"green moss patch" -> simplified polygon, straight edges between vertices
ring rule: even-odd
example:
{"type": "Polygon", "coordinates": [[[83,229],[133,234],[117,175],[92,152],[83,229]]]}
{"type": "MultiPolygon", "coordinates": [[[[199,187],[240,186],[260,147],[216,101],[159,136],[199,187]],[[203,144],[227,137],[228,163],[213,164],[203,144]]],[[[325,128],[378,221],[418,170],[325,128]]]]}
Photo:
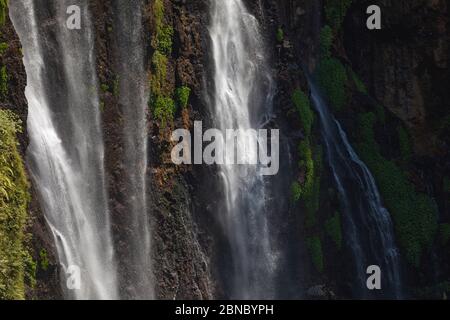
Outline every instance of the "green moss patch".
{"type": "Polygon", "coordinates": [[[359,124],[359,134],[360,142],[357,146],[360,155],[363,160],[368,166],[374,175],[386,206],[392,215],[396,233],[399,244],[408,262],[417,267],[420,265],[420,260],[425,250],[430,249],[437,230],[437,209],[433,200],[427,195],[416,191],[414,185],[409,181],[406,173],[397,165],[392,161],[385,159],[381,154],[379,150],[379,146],[376,142],[373,129],[376,119],[374,113],[367,113],[360,115],[358,120],[359,124]]]}
{"type": "Polygon", "coordinates": [[[341,220],[340,213],[337,212],[325,222],[325,229],[326,233],[333,241],[336,245],[339,250],[342,248],[342,235],[341,220]]]}
{"type": "Polygon", "coordinates": [[[339,60],[331,57],[332,58],[325,58],[320,61],[317,67],[315,75],[317,80],[318,84],[324,93],[328,101],[335,111],[341,111],[346,103],[347,101],[346,87],[348,80],[347,72],[345,68],[339,60]]]}
{"type": "Polygon", "coordinates": [[[175,95],[176,97],[177,105],[181,108],[186,108],[188,104],[191,91],[192,90],[188,87],[184,86],[181,87],[176,89],[175,95]]]}
{"type": "Polygon", "coordinates": [[[298,113],[302,127],[304,130],[306,136],[310,137],[311,130],[314,120],[314,114],[311,107],[309,98],[302,90],[298,89],[294,91],[292,96],[292,100],[298,113]]]}
{"type": "Polygon", "coordinates": [[[23,299],[25,294],[25,287],[24,283],[28,268],[27,267],[32,260],[25,246],[26,238],[25,230],[28,217],[27,214],[27,208],[29,201],[29,187],[26,176],[24,166],[17,147],[18,143],[16,135],[21,132],[21,124],[17,117],[10,111],[0,110],[0,299],[23,299]]]}
{"type": "Polygon", "coordinates": [[[311,256],[312,261],[314,266],[318,272],[322,273],[324,269],[324,259],[323,255],[322,244],[319,236],[315,236],[311,237],[308,237],[306,241],[307,247],[311,256]]]}

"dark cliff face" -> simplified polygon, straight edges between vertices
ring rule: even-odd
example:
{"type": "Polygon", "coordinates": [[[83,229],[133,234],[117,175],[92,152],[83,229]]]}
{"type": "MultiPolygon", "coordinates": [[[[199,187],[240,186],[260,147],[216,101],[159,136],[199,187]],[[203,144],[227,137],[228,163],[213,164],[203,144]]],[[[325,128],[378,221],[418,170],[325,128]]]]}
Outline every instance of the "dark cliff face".
{"type": "MultiPolygon", "coordinates": [[[[396,236],[401,245],[404,262],[405,294],[409,296],[440,295],[449,271],[447,248],[442,242],[442,232],[449,220],[448,190],[445,186],[449,173],[448,94],[447,85],[450,74],[448,67],[449,50],[448,11],[448,1],[360,1],[347,1],[349,8],[344,14],[342,26],[333,30],[332,56],[336,57],[348,72],[347,81],[342,88],[345,99],[345,110],[337,111],[336,115],[342,123],[359,152],[362,143],[360,121],[365,114],[375,112],[380,118],[374,127],[376,141],[383,157],[396,164],[401,177],[405,177],[403,183],[412,194],[428,197],[437,207],[430,229],[438,228],[438,232],[425,235],[428,244],[423,247],[419,266],[412,267],[407,258],[409,247],[417,239],[404,240],[404,222],[397,211],[403,212],[406,216],[409,209],[393,208],[391,213],[396,223],[396,236]],[[369,31],[366,27],[366,8],[372,4],[378,4],[382,10],[382,31],[369,31]]],[[[280,102],[279,107],[290,125],[284,129],[291,133],[302,132],[301,121],[289,112],[292,107],[291,94],[296,87],[308,92],[308,88],[298,67],[303,66],[312,73],[320,59],[320,29],[329,22],[326,13],[333,1],[266,1],[260,2],[264,6],[266,33],[274,38],[281,27],[284,38],[273,45],[278,47],[275,56],[279,94],[275,100],[280,102]]],[[[307,281],[311,285],[324,282],[340,296],[348,296],[347,286],[351,279],[348,275],[345,256],[324,238],[322,242],[326,270],[318,276],[311,270],[307,281]]],[[[321,179],[321,204],[317,213],[320,225],[324,225],[328,215],[338,207],[338,202],[332,191],[333,183],[329,170],[325,166],[321,179]]],[[[369,165],[374,172],[383,197],[388,195],[385,180],[373,165],[369,165]]],[[[388,205],[409,197],[406,189],[387,199],[388,205]]],[[[416,216],[411,212],[409,219],[426,222],[427,208],[418,211],[416,216]]],[[[304,221],[299,224],[299,231],[308,235],[308,230],[302,230],[304,221]]],[[[373,161],[362,153],[363,160],[369,163],[373,161]]],[[[316,138],[320,135],[316,127],[313,131],[316,138]]],[[[308,266],[310,257],[305,257],[304,261],[308,266]]]]}
{"type": "MultiPolygon", "coordinates": [[[[197,175],[188,168],[176,168],[165,156],[170,145],[165,134],[155,119],[149,114],[149,162],[147,170],[149,186],[148,194],[150,222],[152,233],[155,288],[157,297],[163,299],[207,299],[212,297],[213,285],[210,279],[208,262],[209,258],[203,252],[209,248],[207,244],[201,245],[194,220],[195,206],[191,194],[193,187],[188,185],[187,180],[194,180],[197,175]]],[[[168,58],[166,81],[172,93],[176,86],[184,85],[192,89],[188,111],[175,115],[176,126],[190,128],[191,122],[190,118],[202,110],[202,92],[204,37],[200,24],[203,18],[204,6],[201,1],[185,4],[178,2],[164,1],[164,22],[174,28],[173,49],[168,58]]],[[[121,278],[122,291],[127,292],[127,278],[135,271],[127,262],[127,257],[130,253],[128,243],[134,232],[129,226],[126,201],[128,194],[124,177],[125,164],[122,155],[124,149],[122,116],[123,109],[113,91],[105,91],[102,96],[104,107],[103,117],[105,142],[106,168],[108,174],[110,203],[113,225],[113,234],[121,278]]],[[[111,31],[114,27],[112,2],[107,1],[98,1],[91,4],[96,30],[97,71],[100,81],[112,88],[117,80],[117,67],[119,62],[115,54],[117,45],[111,35],[111,31]]],[[[147,42],[145,60],[149,76],[152,68],[151,60],[155,50],[150,46],[155,26],[153,19],[153,1],[144,1],[143,7],[145,38],[147,42]]]]}
{"type": "Polygon", "coordinates": [[[415,151],[422,155],[441,155],[446,151],[442,141],[446,139],[439,129],[448,113],[449,92],[444,84],[449,82],[449,32],[448,1],[376,1],[382,9],[382,30],[373,32],[364,27],[366,18],[365,11],[368,2],[360,1],[352,5],[344,25],[343,44],[349,60],[367,85],[371,93],[410,129],[415,143],[415,151]]]}
{"type": "Polygon", "coordinates": [[[449,53],[448,46],[449,34],[448,1],[352,1],[345,16],[341,29],[337,30],[332,52],[348,70],[352,70],[349,75],[353,83],[345,85],[347,104],[345,111],[336,112],[359,151],[360,145],[366,143],[362,137],[362,119],[370,113],[377,114],[373,131],[381,156],[375,161],[362,152],[363,159],[374,173],[381,192],[395,223],[395,234],[403,255],[405,285],[410,296],[421,296],[432,293],[437,297],[442,296],[443,283],[448,279],[449,267],[447,253],[448,243],[442,242],[442,230],[449,220],[448,191],[445,187],[449,171],[449,151],[448,118],[450,113],[447,85],[450,74],[448,66],[449,53]],[[430,229],[439,231],[422,235],[427,239],[427,245],[423,245],[419,262],[412,263],[408,250],[416,235],[421,232],[417,229],[406,242],[404,233],[410,221],[417,220],[425,224],[426,209],[422,208],[414,215],[414,208],[397,208],[394,203],[408,197],[408,192],[430,198],[430,208],[435,207],[430,229]],[[392,174],[382,163],[386,158],[397,166],[397,170],[410,191],[387,191],[389,185],[396,183],[382,176],[392,174]],[[382,13],[382,29],[371,31],[366,28],[366,8],[373,3],[379,5],[382,13]]]}
{"type": "MultiPolygon", "coordinates": [[[[439,223],[450,222],[449,190],[445,189],[443,179],[450,176],[449,149],[449,53],[448,2],[444,0],[378,1],[383,13],[383,30],[369,32],[365,27],[367,1],[352,1],[341,30],[336,33],[333,54],[360,77],[367,88],[368,96],[357,91],[354,84],[347,85],[348,105],[347,113],[337,113],[352,139],[357,142],[357,115],[382,105],[386,112],[386,123],[376,127],[376,137],[383,155],[394,161],[398,155],[397,128],[404,125],[414,145],[412,158],[400,165],[407,172],[408,180],[416,190],[433,198],[439,207],[439,223]]],[[[317,213],[318,224],[312,228],[307,227],[304,204],[290,203],[291,180],[305,181],[306,172],[292,164],[299,163],[298,144],[306,138],[299,116],[293,110],[292,94],[298,89],[309,91],[302,69],[303,65],[312,73],[318,61],[320,28],[325,24],[324,3],[314,0],[246,1],[248,9],[258,17],[265,37],[277,87],[275,99],[275,125],[281,129],[291,164],[285,158],[284,171],[273,184],[280,201],[278,210],[286,213],[283,221],[276,220],[279,231],[278,240],[289,245],[283,267],[287,277],[279,283],[287,298],[301,297],[308,287],[325,284],[319,297],[334,297],[333,291],[340,297],[348,297],[347,256],[337,249],[329,236],[324,237],[322,244],[325,267],[318,271],[305,243],[310,237],[324,233],[323,226],[338,205],[330,171],[325,167],[320,176],[320,208],[317,213]],[[279,29],[283,30],[283,39],[276,39],[279,29]]],[[[227,266],[230,253],[226,236],[220,227],[218,216],[221,194],[216,167],[175,167],[164,158],[170,146],[167,135],[149,112],[149,155],[148,174],[151,224],[152,228],[155,280],[157,297],[164,299],[197,299],[226,298],[227,266]]],[[[112,0],[90,2],[96,37],[95,48],[99,82],[111,88],[101,93],[103,128],[113,236],[118,258],[122,284],[125,288],[127,275],[134,271],[126,264],[129,248],[127,242],[133,231],[129,228],[126,206],[127,189],[124,179],[122,107],[113,89],[117,80],[117,59],[111,30],[114,26],[112,0]]],[[[168,58],[167,86],[173,91],[182,85],[192,89],[188,107],[175,115],[174,126],[192,129],[193,120],[202,120],[205,127],[211,127],[210,98],[206,93],[213,93],[209,35],[209,0],[175,1],[164,0],[165,22],[174,28],[173,48],[168,58]]],[[[53,241],[40,209],[39,201],[31,188],[32,199],[30,207],[33,258],[38,262],[36,287],[29,290],[29,298],[60,298],[58,267],[53,241]],[[42,249],[47,252],[50,266],[44,271],[40,266],[42,249]]],[[[9,47],[0,58],[1,64],[7,66],[10,79],[8,96],[1,101],[0,107],[17,113],[26,125],[25,72],[21,61],[20,44],[8,18],[1,31],[0,39],[9,43],[9,47]]],[[[449,277],[448,244],[441,244],[437,235],[432,247],[421,259],[433,261],[433,266],[422,264],[418,269],[405,265],[407,285],[413,287],[432,287],[449,277]]],[[[153,49],[151,39],[154,28],[152,0],[145,0],[144,5],[147,71],[151,77],[153,49]]],[[[313,125],[311,144],[321,146],[319,127],[313,125]]],[[[25,132],[19,138],[24,159],[28,140],[25,132]]]]}

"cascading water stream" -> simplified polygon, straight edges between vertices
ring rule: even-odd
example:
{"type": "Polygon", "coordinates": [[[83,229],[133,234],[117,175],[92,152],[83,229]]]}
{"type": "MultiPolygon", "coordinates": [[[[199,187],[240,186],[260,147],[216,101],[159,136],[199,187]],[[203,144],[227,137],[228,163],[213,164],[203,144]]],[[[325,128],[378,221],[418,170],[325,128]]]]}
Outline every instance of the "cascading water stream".
{"type": "MultiPolygon", "coordinates": [[[[272,91],[272,80],[268,71],[257,19],[249,13],[241,0],[212,0],[211,7],[212,24],[209,29],[212,44],[215,93],[213,99],[214,107],[213,111],[216,127],[223,132],[228,129],[257,129],[262,127],[266,119],[270,118],[272,91]]],[[[273,298],[275,294],[275,278],[277,262],[277,253],[270,235],[267,204],[268,197],[264,179],[258,166],[242,165],[231,165],[232,159],[227,158],[227,163],[220,166],[225,202],[225,209],[221,218],[231,249],[233,263],[229,296],[238,299],[273,298]]],[[[240,136],[236,154],[244,154],[250,159],[257,156],[257,148],[252,147],[250,136],[244,134],[240,136]]]]}
{"type": "Polygon", "coordinates": [[[27,75],[26,95],[29,107],[28,124],[30,143],[28,151],[29,165],[33,180],[40,196],[44,214],[54,236],[62,271],[62,285],[66,298],[85,299],[117,299],[117,289],[115,265],[110,234],[110,226],[103,163],[104,155],[94,53],[94,43],[87,0],[64,0],[39,2],[39,7],[34,0],[9,1],[10,15],[22,44],[27,75]],[[82,10],[82,30],[71,30],[66,27],[67,8],[76,3],[82,10]],[[75,287],[66,286],[66,269],[75,267],[80,269],[81,281],[79,290],[75,287]]]}
{"type": "Polygon", "coordinates": [[[128,227],[132,230],[132,235],[128,242],[130,247],[129,257],[126,261],[128,268],[133,271],[126,275],[126,279],[128,290],[127,295],[134,299],[150,299],[154,298],[152,275],[151,248],[147,199],[147,129],[147,108],[148,90],[147,79],[144,64],[144,36],[142,28],[142,0],[115,1],[114,7],[116,22],[115,32],[117,49],[119,92],[119,103],[123,113],[125,145],[124,156],[127,195],[126,204],[129,215],[128,227]]]}
{"type": "Polygon", "coordinates": [[[310,88],[313,102],[320,119],[323,139],[326,147],[328,161],[339,193],[342,205],[345,237],[354,259],[354,268],[356,279],[354,287],[354,296],[360,298],[368,298],[372,296],[366,286],[366,268],[371,265],[376,265],[381,268],[382,276],[382,285],[381,298],[401,298],[400,256],[395,243],[393,227],[389,212],[384,207],[374,179],[367,167],[359,158],[350,144],[345,133],[337,120],[334,119],[327,106],[313,82],[309,79],[310,88]]]}

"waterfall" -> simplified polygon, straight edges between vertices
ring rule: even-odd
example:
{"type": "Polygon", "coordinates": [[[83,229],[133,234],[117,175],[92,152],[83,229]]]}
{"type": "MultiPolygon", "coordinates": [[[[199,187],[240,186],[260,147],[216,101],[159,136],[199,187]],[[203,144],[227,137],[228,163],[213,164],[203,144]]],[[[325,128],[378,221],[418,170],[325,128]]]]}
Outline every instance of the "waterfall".
{"type": "Polygon", "coordinates": [[[144,45],[145,41],[142,26],[142,0],[114,1],[115,21],[114,31],[117,50],[119,91],[119,104],[123,114],[125,146],[124,155],[124,162],[126,178],[126,204],[129,215],[128,228],[133,231],[128,243],[130,248],[129,257],[126,262],[127,268],[132,270],[126,277],[129,297],[135,299],[150,299],[154,297],[153,288],[151,258],[151,247],[147,201],[147,112],[148,88],[144,60],[144,45]]]}
{"type": "Polygon", "coordinates": [[[323,139],[326,147],[328,162],[341,198],[346,243],[350,247],[354,261],[355,280],[354,295],[359,298],[370,298],[371,294],[366,286],[366,268],[371,265],[376,265],[381,268],[382,276],[382,285],[381,298],[401,298],[400,258],[398,249],[395,244],[393,226],[389,213],[383,204],[373,176],[367,167],[359,158],[350,144],[346,135],[338,121],[333,118],[319,92],[310,79],[309,80],[313,103],[320,118],[323,139]]]}
{"type": "Polygon", "coordinates": [[[22,43],[27,78],[26,97],[28,101],[28,128],[30,140],[28,151],[28,163],[33,181],[39,193],[44,214],[55,240],[61,269],[62,285],[66,298],[85,299],[117,299],[117,290],[115,266],[110,231],[110,225],[103,163],[104,151],[101,128],[98,88],[96,76],[93,35],[87,0],[70,0],[48,1],[38,6],[34,0],[9,1],[11,19],[22,43]],[[67,8],[75,3],[82,9],[82,30],[69,30],[66,26],[67,8]],[[69,277],[66,272],[79,268],[81,278],[80,289],[65,284],[76,284],[76,272],[69,277]]]}
{"type": "MultiPolygon", "coordinates": [[[[271,77],[267,69],[267,64],[263,46],[264,41],[261,36],[256,18],[249,14],[241,0],[212,0],[211,11],[212,22],[209,31],[212,42],[214,81],[213,114],[216,127],[224,132],[228,129],[242,129],[261,128],[271,115],[272,83],[271,77]]],[[[277,251],[270,236],[270,229],[267,204],[268,196],[264,179],[258,166],[224,164],[219,167],[225,202],[223,212],[218,212],[231,249],[232,267],[229,288],[231,298],[242,299],[273,298],[275,294],[275,278],[277,263],[277,251]]],[[[257,150],[249,143],[251,136],[242,134],[237,147],[237,154],[241,151],[250,159],[256,156],[257,150]]]]}

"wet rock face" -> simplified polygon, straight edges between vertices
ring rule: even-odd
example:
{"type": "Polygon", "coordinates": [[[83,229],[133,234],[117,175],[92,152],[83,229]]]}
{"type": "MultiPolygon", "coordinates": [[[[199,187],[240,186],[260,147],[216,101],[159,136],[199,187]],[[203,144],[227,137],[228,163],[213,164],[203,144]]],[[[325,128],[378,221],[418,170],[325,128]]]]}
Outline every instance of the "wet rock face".
{"type": "MultiPolygon", "coordinates": [[[[165,138],[159,136],[156,123],[149,114],[148,118],[149,136],[149,144],[147,172],[148,176],[148,212],[152,234],[152,254],[155,292],[158,299],[209,299],[213,297],[213,285],[210,280],[209,257],[203,252],[209,248],[198,234],[195,220],[203,220],[202,215],[195,209],[204,207],[204,202],[190,201],[194,196],[192,184],[186,182],[188,178],[195,179],[196,173],[186,168],[176,168],[172,164],[161,161],[162,155],[170,144],[165,138]]],[[[165,19],[174,28],[173,49],[168,61],[167,80],[171,88],[183,85],[191,87],[190,107],[187,113],[174,120],[177,128],[189,126],[190,118],[198,116],[205,109],[202,102],[203,56],[205,49],[204,20],[206,11],[204,1],[164,1],[165,19]]],[[[127,191],[124,175],[126,169],[123,159],[124,146],[122,117],[123,111],[114,92],[103,92],[101,98],[104,103],[103,119],[105,146],[105,163],[108,179],[112,230],[119,270],[121,290],[126,297],[130,289],[127,279],[135,271],[126,264],[129,253],[129,239],[133,232],[127,221],[126,197],[127,191]]],[[[117,44],[112,38],[109,31],[114,27],[112,17],[112,2],[99,0],[92,3],[96,38],[97,71],[100,83],[106,84],[112,89],[116,78],[118,59],[115,53],[117,44]]],[[[152,26],[151,16],[152,10],[152,1],[143,1],[145,40],[151,44],[152,26]]],[[[151,66],[152,49],[147,45],[145,59],[148,70],[151,66]]]]}
{"type": "Polygon", "coordinates": [[[407,125],[413,135],[416,152],[422,155],[439,152],[439,138],[436,130],[440,125],[440,120],[448,114],[449,91],[445,87],[450,79],[449,54],[448,2],[444,0],[435,0],[397,1],[382,0],[376,1],[382,11],[382,30],[376,31],[369,31],[365,26],[367,16],[365,12],[368,1],[357,1],[351,8],[344,24],[344,46],[353,67],[369,86],[369,91],[373,93],[376,99],[383,104],[407,125]]]}
{"type": "MultiPolygon", "coordinates": [[[[29,204],[29,226],[27,232],[31,234],[31,240],[27,244],[29,247],[31,256],[36,263],[36,285],[32,288],[27,288],[26,293],[26,298],[54,299],[61,298],[62,295],[59,284],[58,264],[56,250],[54,245],[52,236],[42,213],[36,192],[32,185],[30,189],[31,200],[29,204]],[[40,253],[45,252],[48,264],[45,268],[42,268],[40,253]]],[[[0,99],[0,109],[8,109],[12,111],[21,119],[23,131],[18,138],[20,144],[19,149],[20,154],[24,162],[26,162],[26,152],[29,141],[27,133],[27,124],[28,108],[25,93],[25,89],[27,82],[27,78],[22,59],[23,58],[20,41],[6,11],[6,19],[4,24],[0,26],[0,43],[9,45],[0,56],[0,66],[5,66],[8,77],[8,87],[7,94],[0,99]]],[[[32,179],[29,175],[27,179],[32,179]]]]}

